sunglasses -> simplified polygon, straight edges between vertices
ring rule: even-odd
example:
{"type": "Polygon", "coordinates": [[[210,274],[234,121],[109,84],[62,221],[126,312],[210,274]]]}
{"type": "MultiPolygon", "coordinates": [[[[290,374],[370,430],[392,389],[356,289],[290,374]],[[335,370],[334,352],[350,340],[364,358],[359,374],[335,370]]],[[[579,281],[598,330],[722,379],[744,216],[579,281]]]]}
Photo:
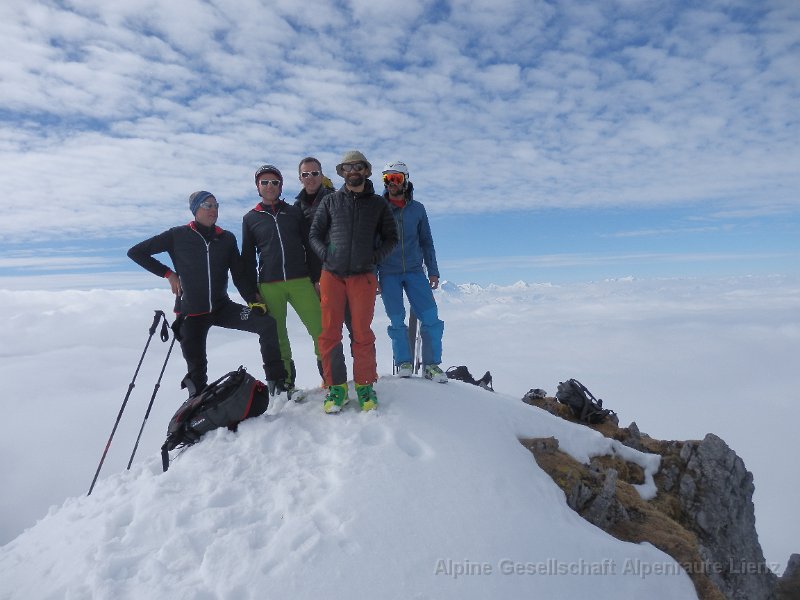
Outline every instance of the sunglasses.
{"type": "Polygon", "coordinates": [[[198,207],[203,208],[208,210],[213,209],[218,209],[219,207],[219,203],[215,203],[208,201],[203,201],[198,207]]]}
{"type": "Polygon", "coordinates": [[[321,171],[311,171],[309,172],[302,172],[301,175],[302,178],[316,177],[321,175],[321,171]]]}
{"type": "Polygon", "coordinates": [[[263,179],[259,181],[259,185],[266,186],[271,185],[277,187],[281,185],[281,181],[277,179],[263,179]]]}
{"type": "Polygon", "coordinates": [[[394,184],[399,185],[403,184],[405,180],[404,174],[400,173],[388,173],[383,175],[383,180],[386,185],[390,184],[394,184]]]}
{"type": "Polygon", "coordinates": [[[342,171],[348,173],[352,171],[361,172],[366,169],[366,165],[360,162],[358,163],[345,163],[341,165],[342,171]]]}

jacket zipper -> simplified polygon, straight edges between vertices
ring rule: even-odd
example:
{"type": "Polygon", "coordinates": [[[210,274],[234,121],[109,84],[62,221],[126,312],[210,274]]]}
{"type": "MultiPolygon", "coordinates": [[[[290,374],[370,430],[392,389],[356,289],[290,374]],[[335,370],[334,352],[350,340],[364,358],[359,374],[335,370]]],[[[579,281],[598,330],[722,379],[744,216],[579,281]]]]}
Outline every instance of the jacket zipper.
{"type": "Polygon", "coordinates": [[[355,243],[356,221],[356,212],[358,204],[358,196],[356,192],[351,192],[353,200],[352,199],[351,228],[351,240],[348,251],[347,270],[349,272],[352,266],[353,247],[355,243]]]}
{"type": "Polygon", "coordinates": [[[285,251],[279,226],[278,221],[278,213],[273,215],[269,213],[274,219],[280,247],[282,260],[281,263],[284,281],[288,280],[287,279],[286,268],[286,262],[285,251]]]}
{"type": "Polygon", "coordinates": [[[406,271],[405,260],[404,237],[404,213],[405,205],[400,208],[400,219],[397,221],[398,225],[400,241],[401,258],[402,272],[405,273],[406,271]]]}
{"type": "Polygon", "coordinates": [[[212,289],[211,275],[210,262],[210,241],[206,241],[202,234],[194,229],[192,229],[202,240],[206,247],[207,270],[208,292],[208,296],[209,312],[213,312],[212,289]]]}

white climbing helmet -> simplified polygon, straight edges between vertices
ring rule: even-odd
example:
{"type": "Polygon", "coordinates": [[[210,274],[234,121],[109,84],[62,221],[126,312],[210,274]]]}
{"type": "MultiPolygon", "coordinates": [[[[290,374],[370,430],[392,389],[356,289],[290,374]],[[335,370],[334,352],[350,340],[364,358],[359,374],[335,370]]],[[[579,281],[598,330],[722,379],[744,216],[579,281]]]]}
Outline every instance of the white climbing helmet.
{"type": "Polygon", "coordinates": [[[407,165],[402,161],[392,161],[385,164],[382,173],[385,174],[389,172],[397,172],[401,173],[405,175],[407,181],[409,177],[409,173],[407,165]]]}

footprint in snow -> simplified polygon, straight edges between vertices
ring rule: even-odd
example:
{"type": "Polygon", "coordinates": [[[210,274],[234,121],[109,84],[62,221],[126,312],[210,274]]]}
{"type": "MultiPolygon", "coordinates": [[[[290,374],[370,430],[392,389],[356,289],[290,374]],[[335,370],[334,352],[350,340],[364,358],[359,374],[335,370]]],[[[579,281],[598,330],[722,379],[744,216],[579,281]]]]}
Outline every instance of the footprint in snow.
{"type": "Polygon", "coordinates": [[[397,446],[406,454],[410,457],[417,459],[423,459],[431,457],[433,452],[429,445],[424,442],[414,434],[406,431],[397,431],[394,435],[394,440],[397,446]]]}
{"type": "Polygon", "coordinates": [[[393,431],[385,425],[378,423],[369,423],[361,430],[360,435],[361,441],[368,446],[376,446],[386,444],[393,442],[401,451],[410,457],[416,459],[423,459],[431,457],[433,453],[431,447],[413,433],[401,430],[393,431]]]}

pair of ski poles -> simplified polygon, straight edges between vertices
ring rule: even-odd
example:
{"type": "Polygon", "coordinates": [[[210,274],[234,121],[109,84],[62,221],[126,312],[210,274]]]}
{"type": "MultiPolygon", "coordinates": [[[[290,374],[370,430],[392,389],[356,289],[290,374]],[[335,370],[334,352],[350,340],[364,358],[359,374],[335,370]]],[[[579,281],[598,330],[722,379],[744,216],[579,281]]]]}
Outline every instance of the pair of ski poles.
{"type": "MultiPolygon", "coordinates": [[[[136,369],[125,396],[94,476],[87,495],[91,495],[94,487],[120,421],[132,391],[135,386],[135,382],[153,336],[160,322],[161,327],[160,337],[162,342],[166,342],[169,337],[169,328],[165,313],[156,309],[152,324],[149,330],[149,335],[136,369]]],[[[126,469],[130,470],[144,428],[150,413],[175,342],[174,334],[153,391],[142,423],[136,441],[126,469]]]]}

